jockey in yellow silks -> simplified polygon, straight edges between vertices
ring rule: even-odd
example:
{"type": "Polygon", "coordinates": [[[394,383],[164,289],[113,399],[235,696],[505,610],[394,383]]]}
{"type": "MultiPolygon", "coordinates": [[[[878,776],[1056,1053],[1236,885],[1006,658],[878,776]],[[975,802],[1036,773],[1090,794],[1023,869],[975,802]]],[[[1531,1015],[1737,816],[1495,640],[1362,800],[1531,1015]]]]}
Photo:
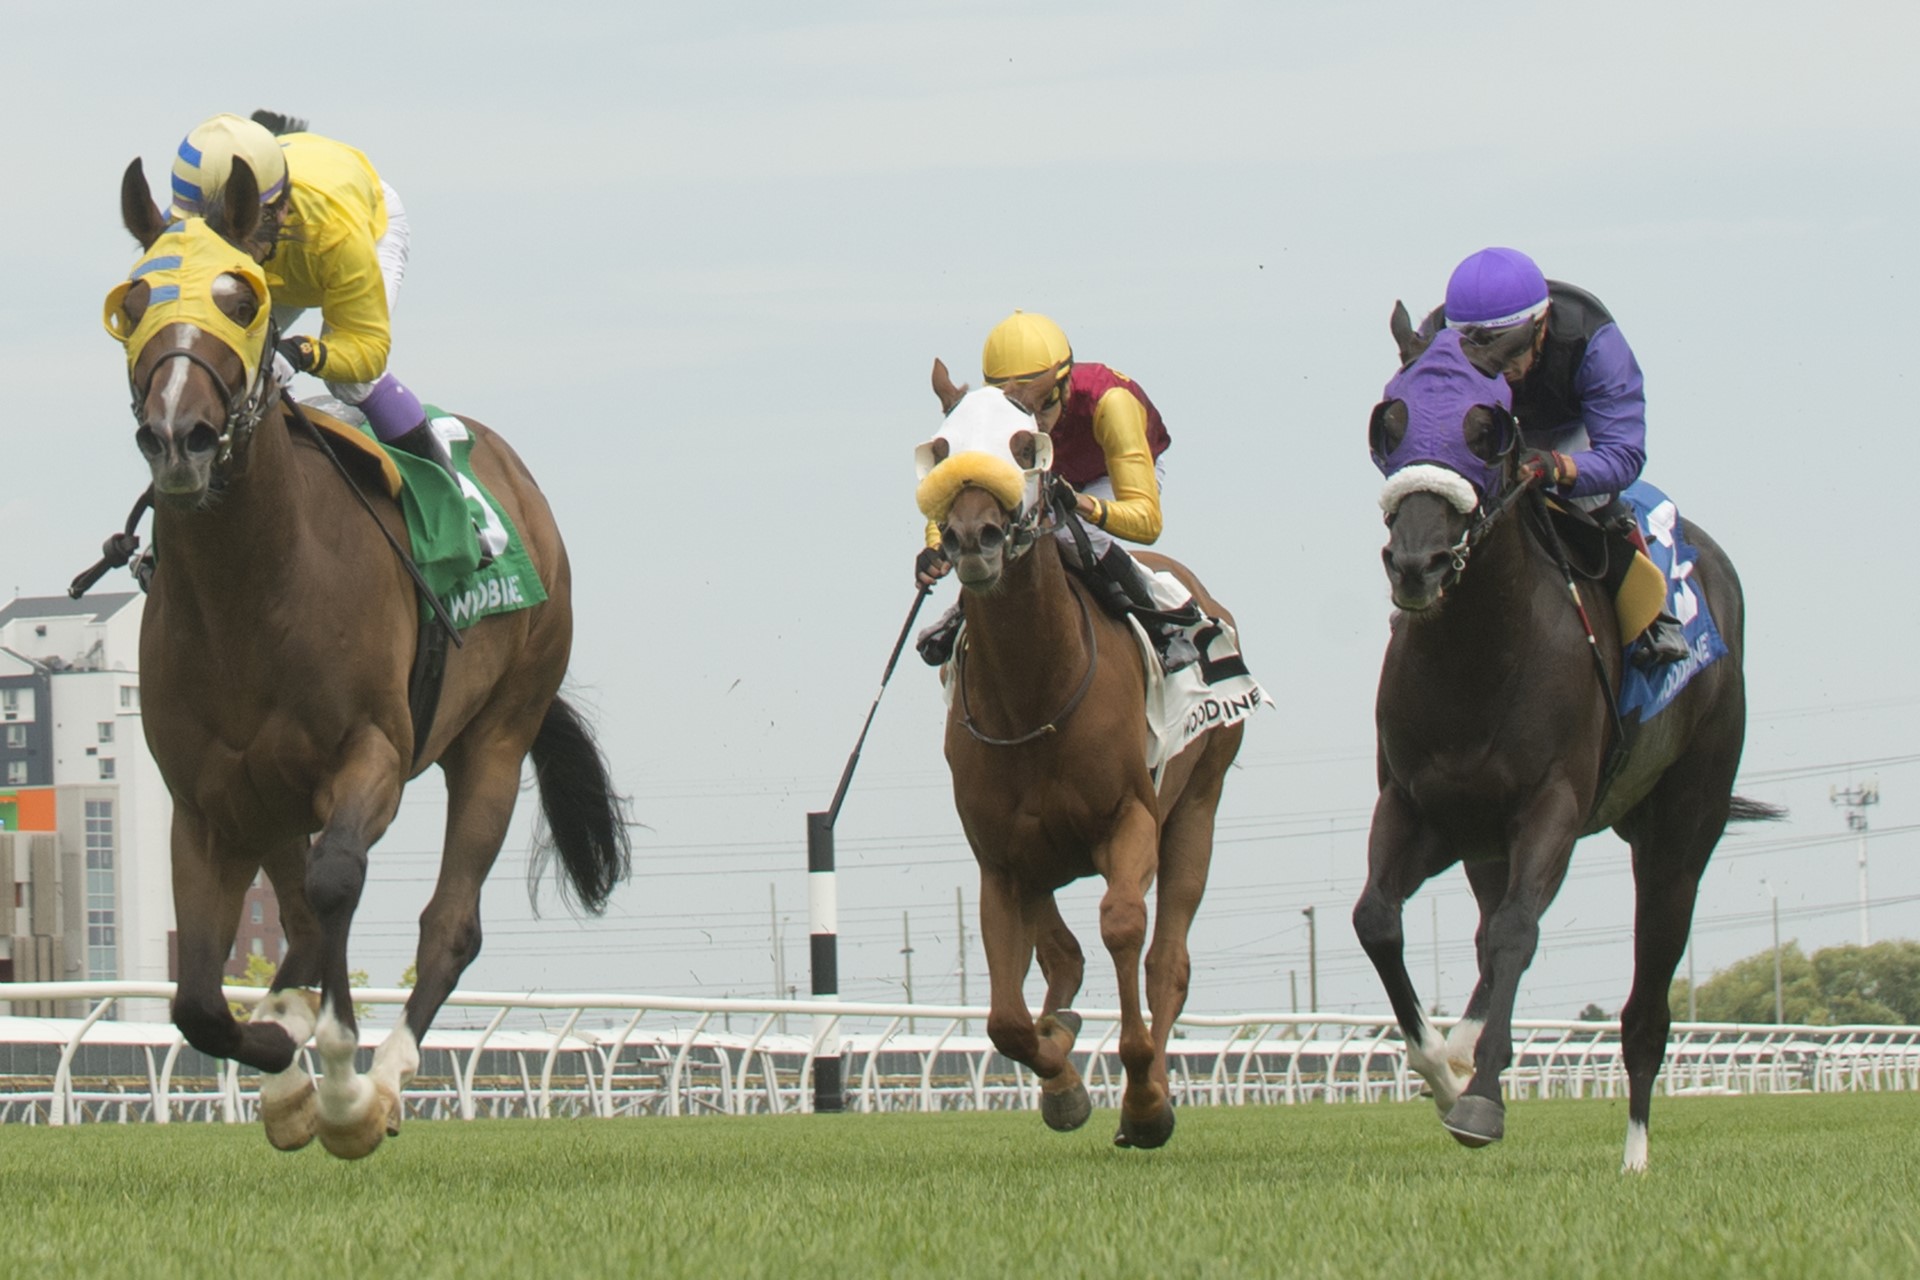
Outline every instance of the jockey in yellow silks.
{"type": "MultiPolygon", "coordinates": [[[[1053,472],[1076,490],[1076,508],[1095,562],[1082,566],[1072,529],[1054,529],[1067,559],[1111,612],[1138,614],[1168,673],[1189,665],[1199,657],[1187,629],[1202,618],[1191,596],[1170,579],[1145,572],[1116,538],[1151,545],[1163,531],[1160,492],[1165,472],[1161,457],[1171,442],[1160,413],[1137,383],[1104,365],[1076,361],[1064,332],[1047,316],[1016,311],[991,330],[983,347],[982,371],[990,386],[1050,377],[1054,387],[1035,419],[1053,441],[1053,472]]],[[[945,660],[961,618],[958,605],[919,638],[920,653],[931,663],[945,660]]],[[[925,586],[949,571],[937,525],[928,524],[926,546],[916,558],[916,580],[925,586]]]]}
{"type": "Polygon", "coordinates": [[[263,209],[261,234],[247,249],[265,267],[276,325],[283,333],[306,309],[318,307],[322,318],[319,336],[284,336],[277,345],[274,370],[283,386],[299,371],[321,377],[335,397],[359,408],[380,440],[454,470],[449,450],[428,424],[420,400],[389,371],[390,319],[404,275],[410,248],[410,229],[404,205],[361,151],[306,130],[304,122],[257,111],[251,120],[224,113],[201,123],[181,142],[172,169],[172,211],[174,218],[202,217],[218,203],[236,157],[248,163],[258,183],[263,209]]]}

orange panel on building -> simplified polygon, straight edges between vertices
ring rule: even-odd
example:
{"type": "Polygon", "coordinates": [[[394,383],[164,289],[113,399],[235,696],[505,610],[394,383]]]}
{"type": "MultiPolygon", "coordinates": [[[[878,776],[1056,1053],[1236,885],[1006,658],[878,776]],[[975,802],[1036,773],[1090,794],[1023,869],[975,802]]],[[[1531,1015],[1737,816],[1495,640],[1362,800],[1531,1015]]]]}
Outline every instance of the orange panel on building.
{"type": "Polygon", "coordinates": [[[0,830],[30,832],[56,832],[54,790],[49,788],[0,789],[0,830]]]}

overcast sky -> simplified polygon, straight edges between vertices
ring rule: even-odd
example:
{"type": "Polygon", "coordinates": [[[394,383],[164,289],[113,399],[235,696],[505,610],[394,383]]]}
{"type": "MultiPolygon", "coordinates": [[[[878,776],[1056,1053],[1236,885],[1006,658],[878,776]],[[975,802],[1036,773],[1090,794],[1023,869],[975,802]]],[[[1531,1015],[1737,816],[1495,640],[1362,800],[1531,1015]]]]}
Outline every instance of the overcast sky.
{"type": "MultiPolygon", "coordinates": [[[[0,22],[0,102],[12,124],[0,221],[0,363],[9,399],[0,500],[0,591],[53,596],[91,559],[144,483],[118,349],[99,328],[100,299],[135,257],[117,216],[119,173],[138,154],[160,188],[177,139],[207,114],[272,106],[365,150],[409,208],[415,252],[396,318],[392,368],[426,399],[483,420],[509,437],[549,494],[575,563],[575,678],[639,819],[635,878],[601,921],[530,917],[523,882],[529,800],[486,895],[487,945],[466,986],[760,996],[773,988],[769,889],[785,924],[788,981],[807,991],[804,813],[826,806],[912,595],[913,447],[937,428],[930,360],[974,379],[985,331],[1015,306],[1053,315],[1083,357],[1137,377],[1170,424],[1164,551],[1189,563],[1240,618],[1247,655],[1280,707],[1251,726],[1223,803],[1211,894],[1194,931],[1193,1010],[1285,1010],[1308,983],[1307,906],[1318,911],[1322,1007],[1373,1012],[1386,1004],[1349,927],[1374,789],[1371,708],[1388,610],[1365,418],[1395,364],[1386,321],[1395,299],[1430,308],[1459,257],[1509,243],[1608,303],[1647,374],[1651,478],[1729,550],[1747,586],[1750,725],[1741,792],[1792,808],[1791,822],[1727,838],[1704,882],[1695,947],[1698,976],[1769,945],[1769,883],[1779,893],[1783,933],[1809,949],[1857,939],[1855,846],[1829,788],[1878,780],[1870,850],[1874,937],[1920,936],[1920,786],[1910,536],[1914,379],[1920,8],[1888,4],[861,4],[333,4],[321,19],[262,11],[229,27],[133,3],[10,7],[0,22]]],[[[915,662],[895,676],[840,822],[843,994],[897,997],[903,912],[911,914],[917,997],[957,998],[956,888],[973,937],[977,878],[950,802],[936,678],[915,662]]],[[[1618,1008],[1629,988],[1631,895],[1624,848],[1607,836],[1582,845],[1520,996],[1523,1016],[1618,1008]]],[[[443,816],[437,781],[421,780],[374,859],[352,959],[384,985],[407,965],[443,816]]],[[[1437,900],[1441,1003],[1457,1012],[1472,982],[1472,900],[1455,869],[1408,906],[1411,971],[1430,1002],[1437,900]]],[[[1084,1006],[1113,1003],[1090,884],[1063,899],[1090,957],[1084,1006]]],[[[1572,654],[1539,679],[1590,679],[1572,654]]],[[[985,999],[979,945],[970,944],[970,996],[985,999]]]]}

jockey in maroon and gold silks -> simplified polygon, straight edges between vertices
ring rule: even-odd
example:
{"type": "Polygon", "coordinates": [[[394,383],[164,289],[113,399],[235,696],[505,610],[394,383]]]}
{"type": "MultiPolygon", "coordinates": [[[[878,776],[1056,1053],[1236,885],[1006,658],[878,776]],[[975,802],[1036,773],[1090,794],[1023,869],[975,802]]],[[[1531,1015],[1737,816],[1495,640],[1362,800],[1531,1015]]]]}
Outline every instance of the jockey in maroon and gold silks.
{"type": "Polygon", "coordinates": [[[1140,544],[1152,544],[1161,533],[1162,519],[1154,462],[1170,445],[1170,437],[1159,412],[1138,383],[1102,364],[1077,362],[1071,367],[1069,390],[1059,418],[1051,430],[1054,453],[1054,471],[1079,490],[1106,475],[1113,485],[1114,500],[1102,502],[1098,526],[1110,534],[1140,544]]]}

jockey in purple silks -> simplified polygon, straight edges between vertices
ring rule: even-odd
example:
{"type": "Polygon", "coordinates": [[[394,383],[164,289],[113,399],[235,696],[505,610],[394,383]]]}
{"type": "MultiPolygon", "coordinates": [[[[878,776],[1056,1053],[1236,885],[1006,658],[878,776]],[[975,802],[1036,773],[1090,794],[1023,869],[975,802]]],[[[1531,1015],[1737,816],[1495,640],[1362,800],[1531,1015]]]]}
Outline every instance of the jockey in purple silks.
{"type": "MultiPolygon", "coordinates": [[[[1521,325],[1533,326],[1533,342],[1503,370],[1513,393],[1513,412],[1521,433],[1524,465],[1535,469],[1553,494],[1591,513],[1607,531],[1641,548],[1638,524],[1618,493],[1638,480],[1646,459],[1644,381],[1635,357],[1606,307],[1591,293],[1558,281],[1548,281],[1530,257],[1511,248],[1491,247],[1469,256],[1451,273],[1444,306],[1430,319],[1474,339],[1521,325]]],[[[1644,666],[1677,660],[1689,652],[1678,621],[1663,611],[1634,648],[1635,661],[1644,666]]]]}

